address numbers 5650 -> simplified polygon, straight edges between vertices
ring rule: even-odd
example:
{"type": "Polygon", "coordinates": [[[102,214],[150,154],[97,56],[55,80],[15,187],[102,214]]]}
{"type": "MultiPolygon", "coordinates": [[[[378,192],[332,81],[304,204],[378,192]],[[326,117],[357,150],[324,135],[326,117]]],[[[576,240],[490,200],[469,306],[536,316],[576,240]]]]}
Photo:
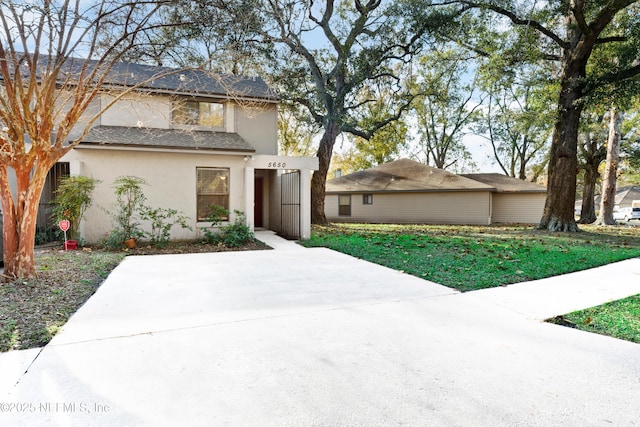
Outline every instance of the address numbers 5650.
{"type": "Polygon", "coordinates": [[[285,168],[286,166],[286,162],[268,162],[267,167],[270,168],[285,168]]]}

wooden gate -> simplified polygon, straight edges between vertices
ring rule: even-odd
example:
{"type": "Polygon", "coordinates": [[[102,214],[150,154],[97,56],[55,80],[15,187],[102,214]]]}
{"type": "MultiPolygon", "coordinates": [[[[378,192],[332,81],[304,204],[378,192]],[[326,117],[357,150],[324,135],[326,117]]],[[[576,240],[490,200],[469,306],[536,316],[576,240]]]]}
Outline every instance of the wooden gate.
{"type": "Polygon", "coordinates": [[[288,239],[300,239],[300,171],[284,173],[281,177],[281,235],[288,239]]]}

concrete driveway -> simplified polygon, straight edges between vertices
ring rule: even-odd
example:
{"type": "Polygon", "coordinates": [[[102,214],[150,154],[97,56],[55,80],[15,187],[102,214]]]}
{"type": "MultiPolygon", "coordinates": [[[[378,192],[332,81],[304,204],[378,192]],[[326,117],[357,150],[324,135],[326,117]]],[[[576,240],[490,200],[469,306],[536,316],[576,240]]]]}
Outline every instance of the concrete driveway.
{"type": "Polygon", "coordinates": [[[27,353],[26,362],[38,355],[16,382],[3,377],[8,393],[0,401],[0,425],[123,426],[331,426],[444,425],[537,426],[640,425],[640,345],[544,323],[542,318],[640,292],[640,259],[552,279],[463,294],[451,289],[325,249],[305,249],[262,231],[257,235],[277,249],[255,252],[129,257],[115,270],[96,293],[43,351],[27,353]]]}

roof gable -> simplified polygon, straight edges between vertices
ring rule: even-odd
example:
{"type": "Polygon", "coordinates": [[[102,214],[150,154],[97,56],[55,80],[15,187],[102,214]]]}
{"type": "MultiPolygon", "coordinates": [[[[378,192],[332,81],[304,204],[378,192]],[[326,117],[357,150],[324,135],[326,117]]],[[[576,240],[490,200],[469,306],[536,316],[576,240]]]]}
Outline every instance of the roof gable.
{"type": "Polygon", "coordinates": [[[326,193],[339,192],[379,192],[440,191],[491,191],[495,189],[491,186],[441,169],[432,167],[407,159],[401,159],[392,162],[327,181],[326,188],[326,193]]]}

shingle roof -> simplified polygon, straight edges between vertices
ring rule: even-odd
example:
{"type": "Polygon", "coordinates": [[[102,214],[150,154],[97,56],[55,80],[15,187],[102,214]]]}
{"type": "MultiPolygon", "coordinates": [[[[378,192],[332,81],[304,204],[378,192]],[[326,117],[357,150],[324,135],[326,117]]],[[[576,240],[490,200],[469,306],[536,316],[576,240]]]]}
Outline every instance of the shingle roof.
{"type": "Polygon", "coordinates": [[[461,176],[484,183],[493,187],[499,192],[535,192],[542,193],[546,192],[546,188],[544,186],[534,183],[511,177],[497,173],[477,173],[473,174],[461,174],[461,176]]]}
{"type": "Polygon", "coordinates": [[[349,192],[389,192],[430,191],[492,191],[495,187],[470,179],[407,159],[402,159],[362,171],[357,172],[327,181],[326,188],[326,193],[349,192]]]}
{"type": "MultiPolygon", "coordinates": [[[[116,62],[111,68],[104,82],[104,86],[126,87],[139,86],[141,90],[165,93],[185,94],[197,96],[232,97],[236,98],[274,102],[278,101],[277,94],[269,88],[265,81],[258,77],[252,77],[220,74],[200,69],[181,69],[124,62],[116,62]]],[[[73,85],[75,75],[79,75],[84,65],[88,64],[89,68],[100,66],[97,61],[80,58],[68,58],[59,74],[61,85],[66,78],[73,85]]],[[[50,57],[42,55],[38,63],[40,73],[47,68],[50,57]]]]}
{"type": "Polygon", "coordinates": [[[200,95],[215,95],[276,101],[278,97],[267,85],[263,80],[257,77],[252,77],[218,74],[204,70],[194,69],[179,70],[166,67],[151,66],[124,62],[115,64],[109,74],[106,84],[129,86],[138,85],[142,88],[154,91],[200,95]]]}
{"type": "Polygon", "coordinates": [[[234,151],[251,153],[256,152],[254,148],[236,133],[201,131],[194,131],[175,129],[167,129],[109,126],[95,126],[83,139],[80,146],[98,144],[108,146],[146,147],[203,150],[213,150],[234,151]]]}
{"type": "MultiPolygon", "coordinates": [[[[616,205],[627,206],[631,206],[632,200],[640,200],[640,186],[634,185],[624,186],[616,189],[615,202],[616,205]]],[[[601,195],[597,194],[594,198],[594,203],[599,206],[601,199],[601,195]]]]}

